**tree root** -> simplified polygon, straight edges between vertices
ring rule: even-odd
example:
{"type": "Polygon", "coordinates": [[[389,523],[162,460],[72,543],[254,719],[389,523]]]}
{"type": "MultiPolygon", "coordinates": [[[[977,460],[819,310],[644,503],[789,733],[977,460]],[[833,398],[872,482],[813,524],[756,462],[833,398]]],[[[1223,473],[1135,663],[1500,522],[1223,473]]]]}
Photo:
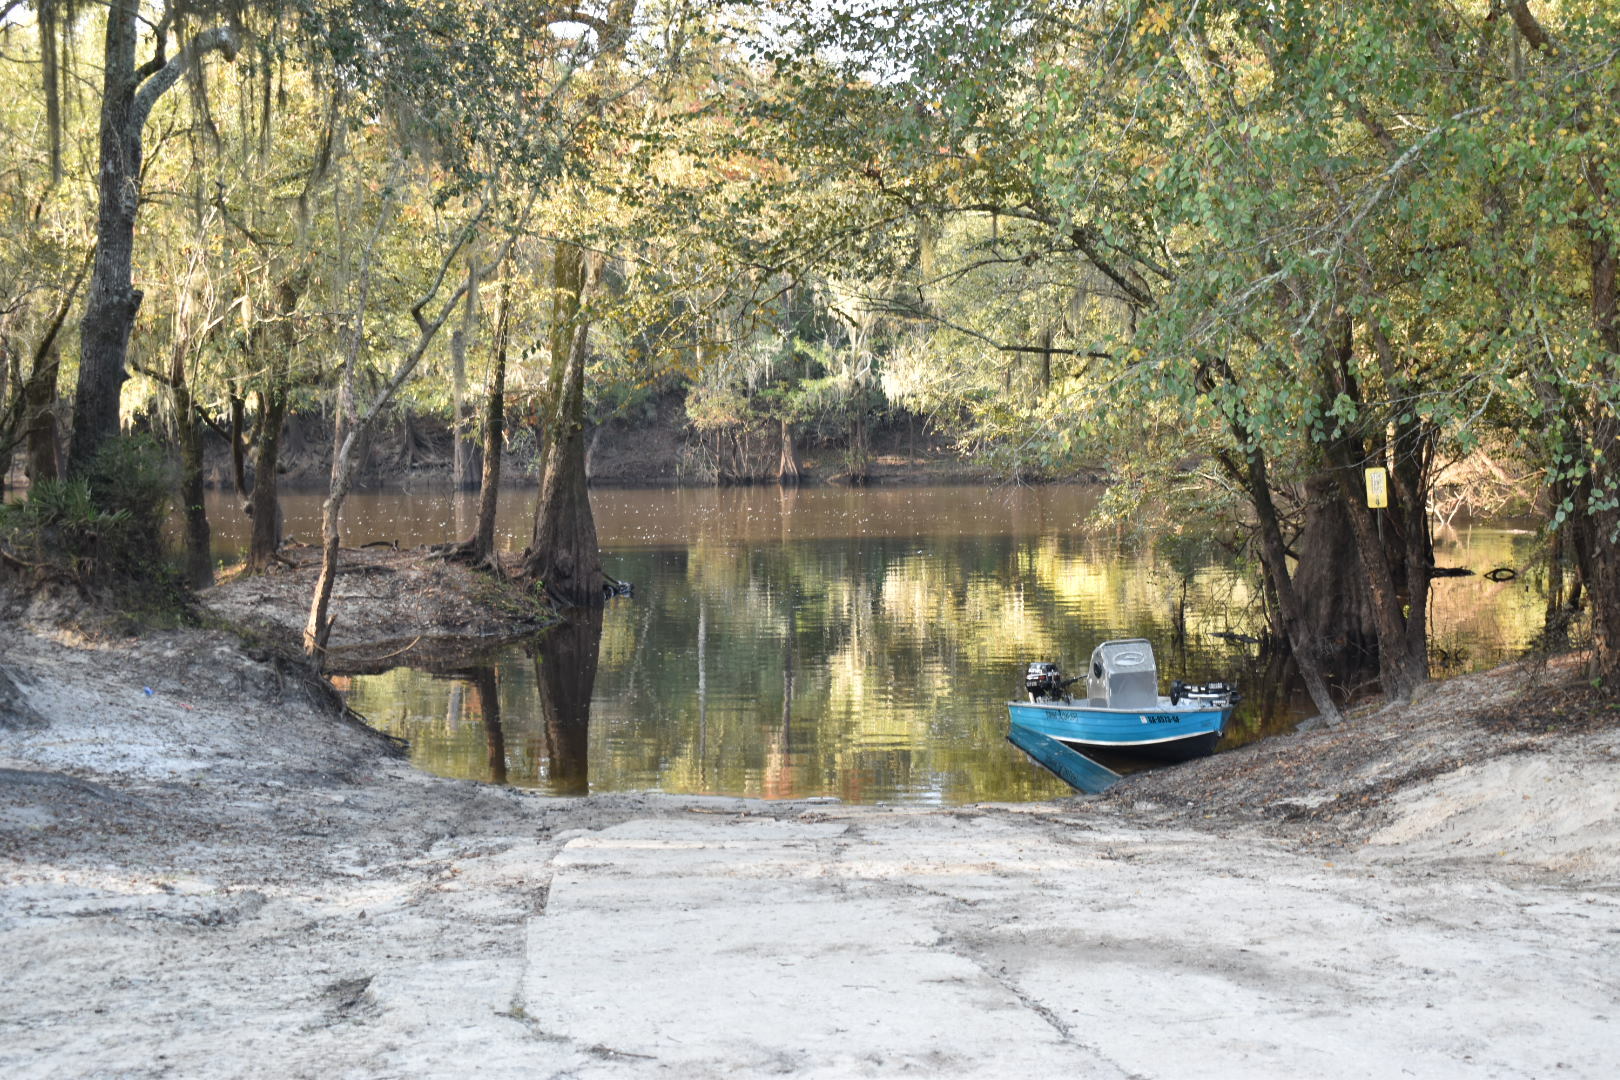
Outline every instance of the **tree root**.
{"type": "Polygon", "coordinates": [[[424,559],[460,563],[476,570],[482,570],[502,579],[509,577],[500,563],[498,555],[493,552],[480,554],[472,539],[462,541],[442,543],[428,547],[424,555],[424,559]]]}
{"type": "Polygon", "coordinates": [[[261,576],[269,574],[278,564],[292,570],[298,570],[300,564],[277,551],[271,554],[270,562],[262,566],[255,567],[250,564],[244,564],[242,572],[243,576],[261,576]]]}
{"type": "Polygon", "coordinates": [[[50,569],[44,564],[38,564],[27,561],[14,554],[4,547],[0,545],[0,562],[25,571],[40,571],[50,569]]]}

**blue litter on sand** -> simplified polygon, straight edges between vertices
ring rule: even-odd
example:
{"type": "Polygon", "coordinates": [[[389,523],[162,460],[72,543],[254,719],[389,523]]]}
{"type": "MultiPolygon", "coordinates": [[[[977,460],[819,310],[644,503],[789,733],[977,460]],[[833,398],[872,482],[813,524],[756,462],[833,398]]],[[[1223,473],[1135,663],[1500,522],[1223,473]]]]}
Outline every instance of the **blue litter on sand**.
{"type": "Polygon", "coordinates": [[[1121,779],[1120,775],[1055,739],[1017,724],[1011,724],[1008,739],[1041,765],[1078,790],[1091,794],[1102,793],[1121,779]]]}

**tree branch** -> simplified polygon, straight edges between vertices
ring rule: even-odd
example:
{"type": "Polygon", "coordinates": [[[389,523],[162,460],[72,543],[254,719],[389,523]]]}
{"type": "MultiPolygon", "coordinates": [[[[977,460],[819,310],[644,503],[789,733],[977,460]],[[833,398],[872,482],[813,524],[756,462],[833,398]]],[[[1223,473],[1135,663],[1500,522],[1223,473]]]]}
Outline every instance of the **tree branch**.
{"type": "Polygon", "coordinates": [[[1526,0],[1510,0],[1506,8],[1520,33],[1533,49],[1552,49],[1552,41],[1534,15],[1530,12],[1526,0]]]}
{"type": "Polygon", "coordinates": [[[220,51],[228,61],[233,61],[241,44],[235,30],[227,26],[219,26],[202,32],[193,37],[175,56],[137,86],[131,110],[131,124],[137,132],[143,127],[156,101],[183,75],[200,63],[202,57],[211,52],[220,51]]]}
{"type": "Polygon", "coordinates": [[[1071,239],[1077,249],[1101,272],[1112,281],[1130,298],[1143,307],[1150,308],[1156,306],[1153,297],[1130,281],[1101,254],[1096,241],[1100,238],[1091,229],[1075,228],[1071,233],[1071,239]]]}
{"type": "Polygon", "coordinates": [[[982,332],[955,323],[938,314],[899,304],[887,303],[880,306],[870,306],[871,311],[912,321],[932,323],[979,341],[1001,352],[1019,354],[1040,354],[1070,356],[1080,356],[1097,359],[1111,359],[1113,354],[1105,351],[1009,344],[1003,343],[982,332]]]}
{"type": "Polygon", "coordinates": [[[584,12],[575,7],[558,7],[545,12],[541,19],[544,25],[574,23],[586,26],[597,34],[599,41],[606,40],[614,31],[607,19],[584,12]]]}

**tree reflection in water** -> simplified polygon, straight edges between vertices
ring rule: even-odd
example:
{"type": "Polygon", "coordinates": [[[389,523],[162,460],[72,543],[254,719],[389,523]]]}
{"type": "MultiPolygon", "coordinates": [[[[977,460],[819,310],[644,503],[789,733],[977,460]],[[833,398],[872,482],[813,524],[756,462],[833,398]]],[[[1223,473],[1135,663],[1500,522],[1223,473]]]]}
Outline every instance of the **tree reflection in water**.
{"type": "Polygon", "coordinates": [[[473,670],[471,680],[481,713],[487,752],[487,763],[490,781],[499,784],[505,784],[509,781],[504,732],[502,725],[498,680],[494,665],[484,665],[473,670]]]}
{"type": "Polygon", "coordinates": [[[550,789],[557,795],[581,795],[589,792],[589,730],[590,708],[595,685],[603,626],[603,611],[599,608],[568,611],[568,623],[549,632],[539,642],[533,665],[540,717],[543,725],[550,789]]]}
{"type": "MultiPolygon", "coordinates": [[[[1019,691],[1023,663],[1048,658],[1076,671],[1099,639],[1144,635],[1156,642],[1163,679],[1235,678],[1246,693],[1227,746],[1285,730],[1309,714],[1285,658],[1255,646],[1263,600],[1243,566],[1217,558],[1187,566],[1169,566],[1148,546],[1082,530],[1086,501],[1062,489],[942,492],[600,492],[612,573],[636,582],[637,592],[525,646],[492,655],[494,682],[470,686],[460,714],[450,708],[451,683],[408,669],[354,679],[353,705],[412,742],[414,761],[442,774],[529,786],[552,794],[638,790],[783,798],[830,796],[853,802],[955,803],[1050,798],[1068,791],[1006,743],[1006,698],[1019,691]]],[[[1432,597],[1436,643],[1478,665],[1510,654],[1541,624],[1537,597],[1474,577],[1445,580],[1432,597]]],[[[1534,538],[1488,529],[1436,544],[1447,565],[1521,565],[1534,538]]]]}

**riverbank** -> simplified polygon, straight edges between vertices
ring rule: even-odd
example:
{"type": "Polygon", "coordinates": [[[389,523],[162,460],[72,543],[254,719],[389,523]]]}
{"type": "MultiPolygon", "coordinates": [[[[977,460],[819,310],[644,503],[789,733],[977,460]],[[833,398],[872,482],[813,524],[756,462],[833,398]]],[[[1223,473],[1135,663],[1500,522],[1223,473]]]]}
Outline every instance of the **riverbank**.
{"type": "Polygon", "coordinates": [[[1620,776],[1620,703],[1604,698],[1587,683],[1583,656],[1526,660],[1432,684],[1414,706],[1387,709],[1375,700],[1335,728],[1272,737],[1242,749],[1135,777],[1110,796],[1167,825],[1225,830],[1241,825],[1314,851],[1353,850],[1369,860],[1421,855],[1424,860],[1486,860],[1497,873],[1562,881],[1613,882],[1620,867],[1620,789],[1606,779],[1620,776]]]}
{"type": "MultiPolygon", "coordinates": [[[[520,584],[443,557],[426,547],[401,550],[392,545],[342,549],[330,607],[335,618],[324,669],[355,674],[410,663],[438,662],[454,666],[457,660],[474,660],[502,644],[538,633],[561,620],[548,602],[520,584]]],[[[297,543],[283,547],[277,564],[261,575],[230,573],[200,595],[200,602],[211,615],[233,625],[249,628],[267,640],[295,643],[301,639],[321,564],[321,549],[297,543]]]]}
{"type": "MultiPolygon", "coordinates": [[[[691,426],[681,394],[665,394],[631,416],[620,416],[587,425],[587,476],[594,487],[705,486],[777,481],[781,447],[774,424],[755,432],[704,436],[691,426]]],[[[903,412],[871,425],[861,475],[854,478],[846,439],[802,436],[797,449],[802,483],[898,485],[1000,482],[1007,477],[964,457],[954,441],[922,417],[903,412]]],[[[361,489],[447,486],[453,482],[454,443],[445,417],[401,411],[386,417],[358,450],[356,483],[361,489]]],[[[330,477],[331,417],[321,413],[290,414],[282,437],[278,473],[285,490],[323,492],[330,477]]],[[[503,457],[503,484],[520,489],[538,484],[534,419],[513,414],[508,421],[508,448],[503,457]]],[[[205,485],[214,490],[233,490],[235,485],[230,445],[214,431],[205,433],[205,485]]],[[[468,482],[476,485],[481,468],[481,446],[469,439],[464,450],[468,482]]],[[[1093,481],[1094,470],[1082,470],[1069,479],[1093,481]]]]}
{"type": "Polygon", "coordinates": [[[944,1076],[1559,1076],[1608,1077],[1620,1061],[1617,1011],[1620,734],[1595,702],[1573,722],[1546,722],[1574,672],[1550,664],[1528,704],[1513,704],[1528,675],[1511,669],[1447,682],[1418,706],[1126,781],[1110,797],[930,810],[643,795],[557,799],[419,774],[385,738],[344,718],[326,692],[274,657],[222,634],[187,630],[102,642],[13,622],[0,639],[0,945],[7,955],[8,1006],[0,1020],[0,1070],[9,1076],[653,1075],[944,1076]],[[1472,756],[1451,751],[1468,728],[1481,731],[1472,756]]]}

